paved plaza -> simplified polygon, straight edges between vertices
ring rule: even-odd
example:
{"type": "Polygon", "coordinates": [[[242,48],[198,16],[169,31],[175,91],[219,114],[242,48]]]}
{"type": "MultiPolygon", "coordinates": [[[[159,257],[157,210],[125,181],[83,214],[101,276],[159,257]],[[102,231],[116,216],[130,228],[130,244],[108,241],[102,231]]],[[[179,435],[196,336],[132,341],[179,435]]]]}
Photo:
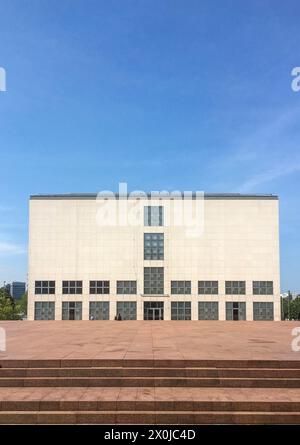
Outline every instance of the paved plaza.
{"type": "Polygon", "coordinates": [[[7,347],[5,352],[0,352],[0,360],[15,359],[100,359],[137,360],[141,359],[154,360],[164,359],[177,360],[199,360],[203,359],[232,360],[300,360],[300,352],[293,352],[291,343],[294,338],[292,334],[293,328],[300,326],[300,322],[265,322],[195,321],[17,321],[1,321],[0,326],[6,330],[7,347]]]}

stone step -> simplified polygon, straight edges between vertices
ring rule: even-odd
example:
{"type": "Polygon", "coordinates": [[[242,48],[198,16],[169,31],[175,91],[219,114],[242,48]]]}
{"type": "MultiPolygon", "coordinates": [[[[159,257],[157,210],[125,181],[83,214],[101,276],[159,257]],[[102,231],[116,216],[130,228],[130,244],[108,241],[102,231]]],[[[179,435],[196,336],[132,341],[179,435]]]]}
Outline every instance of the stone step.
{"type": "Polygon", "coordinates": [[[300,360],[213,360],[196,360],[184,359],[180,360],[150,359],[133,360],[123,359],[63,359],[55,360],[49,359],[39,360],[31,359],[29,360],[18,359],[14,360],[0,360],[0,368],[72,368],[83,367],[87,368],[94,367],[125,367],[160,368],[164,367],[169,368],[262,368],[285,369],[300,369],[300,360]]]}
{"type": "Polygon", "coordinates": [[[243,378],[300,378],[300,369],[284,369],[262,368],[165,368],[167,367],[159,368],[155,367],[149,368],[110,367],[96,368],[86,368],[0,368],[0,378],[13,377],[182,377],[186,378],[191,377],[211,377],[216,378],[220,377],[243,378]]]}
{"type": "Polygon", "coordinates": [[[202,424],[300,424],[300,412],[276,412],[222,411],[0,411],[0,424],[189,424],[193,425],[202,424]]]}
{"type": "Polygon", "coordinates": [[[300,388],[300,378],[239,378],[219,377],[215,378],[205,377],[188,377],[184,378],[176,377],[47,377],[2,377],[0,380],[0,387],[94,387],[180,387],[239,387],[243,388],[247,387],[262,388],[300,388]]]}
{"type": "Polygon", "coordinates": [[[121,411],[199,411],[237,411],[242,412],[246,411],[253,412],[300,412],[300,402],[266,402],[256,401],[252,402],[242,401],[199,401],[175,400],[171,403],[163,400],[157,401],[134,401],[130,400],[126,401],[103,401],[99,402],[91,400],[55,401],[46,399],[41,401],[33,400],[19,400],[3,400],[0,404],[0,413],[3,411],[89,411],[108,411],[112,410],[121,411]]]}

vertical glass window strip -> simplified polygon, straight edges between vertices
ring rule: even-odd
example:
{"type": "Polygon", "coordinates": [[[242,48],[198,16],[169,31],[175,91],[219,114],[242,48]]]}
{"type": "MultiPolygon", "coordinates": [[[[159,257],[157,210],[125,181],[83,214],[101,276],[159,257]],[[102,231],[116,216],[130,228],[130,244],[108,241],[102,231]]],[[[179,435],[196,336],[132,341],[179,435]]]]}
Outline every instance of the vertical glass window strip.
{"type": "Polygon", "coordinates": [[[117,281],[117,294],[136,294],[137,292],[137,285],[136,281],[132,281],[126,280],[128,281],[117,281]]]}
{"type": "Polygon", "coordinates": [[[144,260],[163,260],[164,258],[164,234],[162,233],[145,233],[144,236],[144,260]]]}
{"type": "Polygon", "coordinates": [[[144,270],[144,294],[153,295],[157,294],[160,295],[164,294],[164,268],[162,267],[145,267],[144,270]]]}

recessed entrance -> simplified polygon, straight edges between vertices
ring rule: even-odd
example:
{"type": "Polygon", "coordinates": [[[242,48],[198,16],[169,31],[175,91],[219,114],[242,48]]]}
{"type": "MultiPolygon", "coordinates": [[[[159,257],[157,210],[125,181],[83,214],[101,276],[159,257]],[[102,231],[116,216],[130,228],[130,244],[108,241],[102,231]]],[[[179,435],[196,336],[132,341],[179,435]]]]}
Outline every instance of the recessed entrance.
{"type": "Polygon", "coordinates": [[[246,303],[244,302],[226,302],[226,319],[229,320],[246,320],[246,303]]]}
{"type": "Polygon", "coordinates": [[[144,302],[144,320],[163,320],[164,318],[164,303],[162,302],[144,302]]]}

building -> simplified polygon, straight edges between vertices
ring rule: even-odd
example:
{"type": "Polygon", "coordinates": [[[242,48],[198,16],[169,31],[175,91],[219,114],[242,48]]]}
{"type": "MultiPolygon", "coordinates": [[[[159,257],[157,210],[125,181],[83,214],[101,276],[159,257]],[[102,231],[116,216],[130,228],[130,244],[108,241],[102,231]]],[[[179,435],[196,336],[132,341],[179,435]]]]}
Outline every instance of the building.
{"type": "Polygon", "coordinates": [[[26,290],[26,283],[24,282],[12,282],[11,284],[7,284],[6,287],[11,296],[16,300],[21,299],[21,297],[25,294],[26,290]]]}
{"type": "Polygon", "coordinates": [[[95,319],[113,320],[118,313],[123,319],[138,320],[280,320],[279,243],[278,197],[273,195],[211,194],[190,196],[188,204],[199,205],[201,211],[195,219],[195,227],[191,227],[190,221],[174,224],[174,206],[186,203],[181,197],[175,198],[167,194],[162,194],[150,199],[150,195],[125,196],[108,194],[101,196],[101,203],[95,194],[69,194],[65,195],[35,195],[30,197],[28,319],[84,320],[95,319]],[[115,214],[114,205],[127,205],[127,219],[120,220],[120,208],[115,214]],[[139,209],[135,215],[134,223],[130,221],[135,207],[139,209]],[[110,215],[105,223],[105,213],[110,215]]]}

